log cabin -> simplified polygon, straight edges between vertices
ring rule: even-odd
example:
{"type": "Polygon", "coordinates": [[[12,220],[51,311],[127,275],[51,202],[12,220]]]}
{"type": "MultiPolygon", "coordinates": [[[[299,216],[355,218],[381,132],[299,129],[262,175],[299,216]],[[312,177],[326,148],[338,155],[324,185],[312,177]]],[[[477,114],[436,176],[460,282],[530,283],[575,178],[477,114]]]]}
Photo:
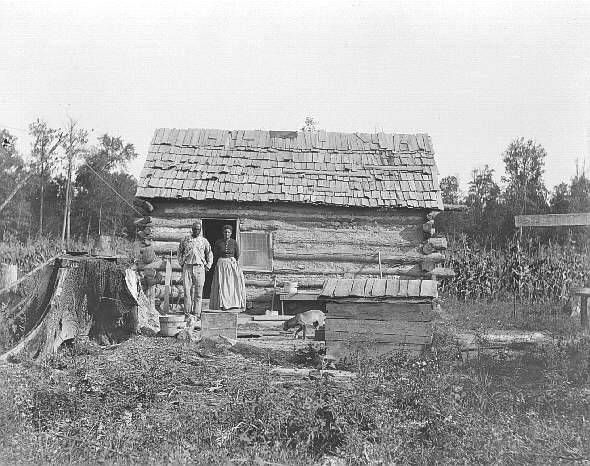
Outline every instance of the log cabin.
{"type": "MultiPolygon", "coordinates": [[[[444,259],[445,240],[435,236],[433,218],[443,207],[431,139],[427,134],[345,133],[318,131],[219,130],[213,129],[156,129],[137,188],[136,205],[144,208],[145,216],[136,222],[143,231],[141,236],[160,258],[150,265],[160,270],[166,266],[161,258],[172,255],[173,281],[179,281],[180,269],[175,257],[178,243],[183,236],[190,234],[190,226],[196,218],[202,219],[204,236],[213,244],[221,235],[221,226],[231,224],[241,249],[240,263],[245,275],[249,306],[267,306],[277,285],[298,281],[299,287],[319,291],[327,278],[399,277],[416,278],[432,278],[448,272],[439,266],[444,259]]],[[[208,276],[203,297],[208,298],[211,281],[208,276]]]]}

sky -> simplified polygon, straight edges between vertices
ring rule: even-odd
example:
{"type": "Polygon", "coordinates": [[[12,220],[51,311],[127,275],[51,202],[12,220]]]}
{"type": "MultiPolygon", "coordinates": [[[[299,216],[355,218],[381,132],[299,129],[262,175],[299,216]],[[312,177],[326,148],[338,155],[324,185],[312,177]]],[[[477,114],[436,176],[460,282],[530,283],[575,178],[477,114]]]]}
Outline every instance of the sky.
{"type": "Polygon", "coordinates": [[[0,124],[19,138],[17,147],[25,153],[31,149],[26,127],[38,117],[55,126],[64,126],[69,116],[91,131],[92,139],[106,132],[134,144],[140,156],[128,169],[138,176],[154,130],[159,127],[296,130],[309,115],[326,131],[428,133],[433,140],[440,176],[457,175],[464,190],[473,170],[487,164],[495,169],[498,180],[503,172],[502,153],[515,137],[532,138],[547,150],[545,181],[548,187],[570,179],[584,160],[590,171],[590,0],[584,1],[243,1],[59,1],[0,0],[0,124]]]}

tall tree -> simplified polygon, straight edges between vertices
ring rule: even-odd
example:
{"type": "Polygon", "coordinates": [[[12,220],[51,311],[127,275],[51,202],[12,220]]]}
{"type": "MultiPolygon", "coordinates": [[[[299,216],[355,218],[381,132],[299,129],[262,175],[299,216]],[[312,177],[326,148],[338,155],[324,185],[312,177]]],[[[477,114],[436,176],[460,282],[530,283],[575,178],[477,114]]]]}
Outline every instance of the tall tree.
{"type": "Polygon", "coordinates": [[[576,170],[576,176],[571,180],[570,187],[570,201],[569,212],[590,212],[590,178],[586,175],[585,168],[580,169],[577,165],[576,170]]]}
{"type": "Polygon", "coordinates": [[[503,155],[506,175],[503,179],[507,184],[505,192],[505,201],[514,214],[531,214],[545,211],[547,207],[547,191],[543,179],[546,152],[544,148],[533,140],[526,141],[522,138],[517,138],[511,142],[503,155]]]}
{"type": "Polygon", "coordinates": [[[481,216],[490,203],[498,200],[501,190],[493,178],[494,172],[487,164],[481,169],[474,169],[472,172],[472,178],[469,183],[468,194],[466,200],[466,204],[480,214],[481,216]]]}
{"type": "Polygon", "coordinates": [[[83,221],[85,225],[78,224],[76,229],[85,231],[87,236],[90,232],[104,233],[121,233],[128,222],[133,218],[132,203],[135,192],[136,182],[134,178],[124,172],[127,162],[137,156],[133,145],[125,142],[119,137],[112,137],[106,134],[98,138],[98,145],[91,148],[86,155],[85,162],[78,170],[75,183],[78,193],[76,200],[76,218],[78,222],[83,221]]]}
{"type": "Polygon", "coordinates": [[[21,219],[28,216],[28,210],[25,205],[26,203],[26,196],[22,188],[30,178],[30,174],[22,157],[16,149],[16,144],[17,138],[5,129],[0,129],[0,226],[2,229],[2,233],[8,232],[12,234],[17,234],[21,223],[21,219]]]}
{"type": "Polygon", "coordinates": [[[59,129],[50,128],[45,121],[38,119],[29,125],[29,133],[32,139],[32,156],[35,161],[36,168],[40,176],[40,199],[39,222],[39,235],[43,234],[44,207],[45,195],[45,187],[50,170],[54,165],[55,161],[54,154],[55,150],[60,146],[63,136],[59,129]]]}
{"type": "Polygon", "coordinates": [[[504,213],[499,203],[501,191],[494,179],[494,171],[487,164],[481,169],[476,169],[472,171],[472,180],[470,181],[466,201],[471,219],[469,231],[471,236],[481,239],[492,237],[498,239],[503,236],[504,213]]]}
{"type": "Polygon", "coordinates": [[[562,182],[554,188],[550,201],[551,212],[557,214],[566,213],[570,212],[571,199],[570,188],[569,184],[565,182],[562,182]]]}
{"type": "Polygon", "coordinates": [[[456,176],[446,176],[441,179],[439,185],[441,190],[442,198],[444,204],[459,204],[460,195],[459,188],[459,184],[458,180],[456,176]]]}
{"type": "Polygon", "coordinates": [[[319,122],[312,117],[309,116],[305,118],[304,125],[301,129],[301,131],[311,132],[316,130],[319,123],[319,122]]]}
{"type": "Polygon", "coordinates": [[[64,133],[64,137],[62,141],[62,146],[65,152],[66,166],[66,188],[65,201],[61,239],[62,242],[66,241],[66,245],[70,243],[71,225],[71,208],[72,192],[71,188],[72,180],[72,169],[77,162],[80,155],[84,152],[86,143],[88,142],[88,132],[84,129],[79,127],[78,122],[69,117],[64,133]]]}

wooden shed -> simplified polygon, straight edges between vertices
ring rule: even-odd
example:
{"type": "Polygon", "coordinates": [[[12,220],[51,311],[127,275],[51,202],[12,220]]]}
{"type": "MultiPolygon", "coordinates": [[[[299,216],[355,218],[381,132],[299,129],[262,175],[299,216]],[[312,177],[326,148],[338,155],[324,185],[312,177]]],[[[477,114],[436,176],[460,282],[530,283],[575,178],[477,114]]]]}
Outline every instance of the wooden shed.
{"type": "Polygon", "coordinates": [[[432,343],[432,311],[433,299],[437,297],[437,284],[435,280],[406,279],[394,278],[390,279],[330,279],[326,281],[319,297],[326,305],[325,339],[328,356],[339,359],[359,351],[364,351],[375,354],[398,350],[403,350],[415,353],[421,352],[432,343]]]}
{"type": "MultiPolygon", "coordinates": [[[[136,222],[144,229],[143,236],[160,257],[176,252],[178,241],[190,232],[190,226],[195,218],[202,218],[204,234],[212,244],[220,237],[222,224],[231,223],[242,250],[241,265],[245,273],[248,303],[268,307],[275,282],[296,281],[300,287],[318,293],[327,277],[373,277],[378,276],[429,277],[446,273],[436,265],[444,260],[445,239],[433,237],[433,216],[443,208],[431,140],[427,134],[348,133],[288,131],[258,131],[199,129],[157,129],[154,134],[137,189],[137,205],[144,206],[146,216],[136,222]]],[[[174,259],[172,263],[176,281],[180,278],[178,262],[174,259]]],[[[208,279],[204,292],[206,298],[211,284],[208,279]]],[[[164,268],[164,263],[156,261],[155,268],[164,268]]]]}

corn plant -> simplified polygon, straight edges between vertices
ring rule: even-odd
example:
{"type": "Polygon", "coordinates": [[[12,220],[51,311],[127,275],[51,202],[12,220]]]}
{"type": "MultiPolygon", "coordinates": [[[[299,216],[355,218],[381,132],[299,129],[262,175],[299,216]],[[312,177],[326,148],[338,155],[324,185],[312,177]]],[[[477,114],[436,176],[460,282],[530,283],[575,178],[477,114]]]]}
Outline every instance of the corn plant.
{"type": "Polygon", "coordinates": [[[515,237],[501,248],[470,242],[465,235],[451,240],[446,265],[455,271],[456,276],[443,282],[441,288],[442,293],[466,300],[477,300],[482,299],[493,300],[517,297],[520,301],[533,302],[551,302],[567,299],[571,288],[584,285],[590,277],[590,252],[587,247],[579,248],[570,245],[548,244],[540,244],[531,239],[521,240],[515,237]]]}

